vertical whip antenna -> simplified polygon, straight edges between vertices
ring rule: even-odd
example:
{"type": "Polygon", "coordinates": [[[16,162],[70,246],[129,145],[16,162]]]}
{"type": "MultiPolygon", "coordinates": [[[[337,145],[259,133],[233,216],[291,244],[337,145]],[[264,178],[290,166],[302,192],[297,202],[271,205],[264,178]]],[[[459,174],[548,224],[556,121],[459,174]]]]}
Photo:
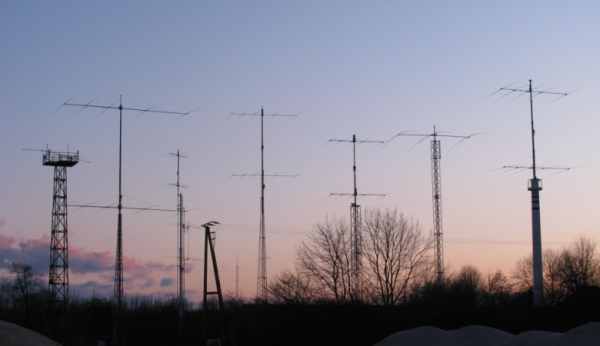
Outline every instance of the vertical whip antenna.
{"type": "MultiPolygon", "coordinates": [[[[262,106],[261,108],[260,114],[261,138],[261,173],[260,171],[261,183],[260,212],[259,241],[258,263],[257,284],[257,293],[256,300],[262,302],[268,302],[267,278],[266,255],[265,215],[265,198],[264,194],[265,188],[265,177],[290,177],[294,178],[299,175],[284,175],[280,174],[270,175],[265,175],[264,164],[264,116],[275,117],[295,117],[299,114],[291,115],[277,113],[269,114],[265,114],[262,106]]],[[[230,115],[249,116],[255,116],[259,113],[247,113],[249,112],[238,113],[234,112],[230,115]]],[[[244,177],[254,177],[258,175],[254,174],[234,174],[231,176],[244,177]]]]}
{"type": "Polygon", "coordinates": [[[357,198],[365,196],[375,196],[384,197],[386,194],[358,194],[357,185],[356,154],[356,144],[370,143],[381,144],[385,141],[359,140],[358,142],[354,133],[351,140],[344,140],[330,139],[329,142],[339,142],[352,143],[353,147],[353,193],[331,193],[330,196],[353,196],[353,202],[350,207],[351,235],[351,251],[350,286],[351,300],[362,301],[362,260],[363,246],[361,224],[362,226],[361,211],[361,206],[357,204],[357,198]]]}
{"type": "Polygon", "coordinates": [[[119,188],[118,202],[117,239],[115,268],[114,291],[114,308],[113,331],[112,335],[113,345],[118,346],[125,344],[124,335],[124,313],[123,296],[124,292],[123,275],[123,255],[122,232],[122,211],[123,207],[122,202],[122,119],[124,110],[140,112],[139,115],[146,113],[157,113],[179,115],[183,116],[189,114],[189,112],[179,112],[155,110],[151,107],[146,109],[123,107],[122,96],[119,96],[119,106],[111,105],[108,106],[92,104],[91,102],[86,104],[72,103],[68,101],[61,106],[70,106],[79,107],[82,109],[93,108],[104,109],[103,112],[110,109],[119,110],[119,170],[118,174],[119,188]]]}
{"type": "Polygon", "coordinates": [[[541,222],[539,193],[542,189],[541,179],[537,179],[537,169],[553,169],[566,170],[570,168],[556,167],[548,167],[538,168],[536,163],[535,135],[533,109],[533,95],[545,94],[559,96],[558,98],[565,97],[571,93],[565,93],[553,92],[545,90],[534,90],[532,86],[532,80],[530,79],[528,88],[524,89],[520,88],[516,89],[504,87],[500,89],[496,92],[505,91],[509,94],[515,92],[521,94],[529,94],[532,153],[532,166],[505,166],[502,168],[517,169],[531,169],[533,174],[533,178],[529,180],[528,189],[531,193],[532,213],[532,235],[533,257],[533,284],[534,306],[539,307],[543,305],[544,298],[543,285],[542,245],[541,234],[541,222]]]}
{"type": "Polygon", "coordinates": [[[238,255],[236,252],[236,284],[235,293],[236,299],[239,299],[239,266],[238,259],[238,255]]]}
{"type": "Polygon", "coordinates": [[[442,134],[436,131],[436,127],[434,125],[432,134],[428,134],[400,133],[390,139],[388,142],[397,137],[402,136],[409,136],[424,137],[417,144],[427,138],[432,137],[431,144],[431,167],[432,189],[433,225],[433,232],[435,244],[435,257],[436,279],[438,283],[444,282],[444,262],[443,239],[442,206],[441,171],[441,142],[437,137],[448,137],[461,139],[455,146],[459,143],[470,138],[474,135],[462,136],[442,134]]]}

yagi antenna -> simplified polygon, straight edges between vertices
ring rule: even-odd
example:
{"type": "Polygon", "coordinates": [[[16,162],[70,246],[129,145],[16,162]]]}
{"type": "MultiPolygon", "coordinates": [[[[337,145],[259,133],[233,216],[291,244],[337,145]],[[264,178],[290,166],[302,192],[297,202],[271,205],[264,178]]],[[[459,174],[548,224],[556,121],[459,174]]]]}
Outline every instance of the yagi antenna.
{"type": "Polygon", "coordinates": [[[357,187],[356,160],[356,144],[383,144],[385,141],[365,140],[357,140],[354,133],[352,139],[348,140],[330,139],[329,142],[346,143],[352,143],[353,149],[353,174],[354,178],[353,193],[331,193],[330,196],[353,196],[353,202],[350,207],[351,233],[351,262],[350,285],[352,298],[359,301],[362,300],[361,294],[362,290],[362,255],[363,249],[361,227],[362,223],[361,218],[361,206],[357,204],[357,197],[375,196],[384,197],[386,194],[359,194],[357,187]]]}
{"type": "Polygon", "coordinates": [[[529,93],[530,109],[531,137],[532,149],[532,166],[504,166],[504,168],[511,169],[532,170],[533,178],[529,180],[528,190],[531,191],[532,209],[532,234],[533,256],[533,275],[534,277],[533,284],[534,306],[538,307],[543,305],[544,294],[543,289],[542,247],[541,238],[541,221],[540,212],[539,193],[542,189],[541,180],[537,178],[537,171],[543,169],[566,170],[570,168],[564,167],[536,167],[535,135],[533,111],[533,96],[548,95],[558,96],[555,101],[570,94],[572,92],[566,93],[551,91],[553,89],[537,90],[532,87],[532,80],[529,80],[529,85],[526,90],[525,87],[513,88],[505,87],[501,88],[496,92],[505,92],[505,96],[509,94],[515,93],[521,96],[529,93]]]}
{"type": "MultiPolygon", "coordinates": [[[[248,111],[240,113],[234,111],[229,115],[248,116],[256,117],[260,115],[261,137],[261,173],[260,171],[261,182],[260,215],[259,246],[257,283],[257,296],[256,298],[258,302],[268,302],[267,274],[266,263],[266,248],[265,225],[265,208],[264,203],[265,181],[265,177],[269,177],[273,178],[280,177],[289,177],[294,178],[299,175],[291,175],[277,174],[269,175],[265,174],[264,165],[264,117],[283,117],[294,118],[300,113],[294,115],[277,113],[268,114],[264,113],[262,106],[260,112],[249,113],[248,111]]],[[[231,176],[240,177],[257,177],[259,174],[234,174],[231,176]]]]}
{"type": "Polygon", "coordinates": [[[113,344],[118,346],[124,344],[124,313],[123,296],[124,292],[123,273],[123,259],[122,236],[122,164],[122,123],[123,111],[141,112],[140,115],[146,113],[153,113],[177,115],[186,115],[190,112],[181,112],[158,110],[152,109],[152,107],[144,109],[142,108],[124,107],[122,101],[122,96],[120,96],[118,107],[114,104],[106,106],[93,103],[95,99],[86,104],[66,102],[61,106],[66,106],[81,107],[80,112],[88,108],[92,108],[103,109],[103,112],[109,110],[119,110],[119,186],[118,209],[117,242],[115,269],[114,292],[114,302],[115,306],[114,313],[114,325],[113,344]]]}
{"type": "Polygon", "coordinates": [[[438,283],[442,283],[444,279],[444,266],[443,243],[442,205],[441,176],[441,168],[440,164],[441,156],[441,143],[438,137],[456,138],[460,140],[449,150],[451,150],[465,140],[470,138],[476,134],[466,136],[443,134],[437,131],[434,125],[433,133],[429,134],[419,134],[404,132],[398,134],[391,138],[388,143],[396,137],[405,136],[423,137],[413,147],[417,145],[427,138],[432,138],[431,145],[432,175],[432,190],[433,212],[433,218],[435,246],[435,258],[437,279],[438,283]]]}

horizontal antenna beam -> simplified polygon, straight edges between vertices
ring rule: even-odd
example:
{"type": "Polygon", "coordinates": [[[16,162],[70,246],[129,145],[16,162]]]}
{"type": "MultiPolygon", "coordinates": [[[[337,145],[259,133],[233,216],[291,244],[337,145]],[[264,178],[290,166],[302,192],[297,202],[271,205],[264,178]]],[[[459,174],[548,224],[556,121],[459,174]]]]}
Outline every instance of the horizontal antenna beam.
{"type": "Polygon", "coordinates": [[[118,106],[107,106],[88,104],[80,104],[64,102],[63,106],[76,106],[84,108],[96,108],[107,109],[126,110],[137,111],[145,113],[147,112],[152,113],[172,114],[179,115],[187,115],[191,112],[182,112],[166,111],[154,110],[150,108],[145,109],[133,108],[124,107],[118,106]]]}
{"type": "Polygon", "coordinates": [[[330,139],[329,142],[339,142],[356,143],[377,143],[381,144],[386,142],[384,141],[380,141],[362,140],[358,141],[350,140],[342,140],[330,139]]]}
{"type": "Polygon", "coordinates": [[[427,137],[434,137],[432,136],[441,137],[447,137],[460,138],[467,139],[471,138],[472,135],[467,136],[451,135],[437,134],[439,133],[429,134],[406,134],[402,133],[395,136],[408,136],[427,137]]]}
{"type": "MultiPolygon", "coordinates": [[[[257,177],[261,177],[261,173],[255,173],[253,174],[233,174],[229,177],[241,177],[239,178],[246,177],[253,177],[251,178],[257,177]]],[[[267,177],[282,177],[295,178],[299,176],[300,174],[293,175],[277,174],[270,175],[268,174],[264,174],[266,175],[262,175],[262,176],[267,177]]]]}
{"type": "MultiPolygon", "coordinates": [[[[237,115],[241,117],[242,116],[261,116],[261,114],[262,113],[258,111],[254,113],[245,112],[239,113],[234,111],[229,115],[237,115]]],[[[262,114],[264,116],[274,117],[276,116],[295,117],[299,115],[301,113],[293,114],[285,114],[275,113],[271,113],[269,114],[262,114]]]]}
{"type": "MultiPolygon", "coordinates": [[[[573,168],[569,167],[542,167],[536,166],[536,170],[547,170],[551,169],[558,170],[569,170],[573,168]]],[[[504,166],[501,168],[506,169],[521,169],[525,170],[529,169],[533,169],[533,166],[504,166]]]]}
{"type": "MultiPolygon", "coordinates": [[[[126,207],[122,206],[121,209],[135,210],[144,211],[160,211],[173,212],[177,212],[177,210],[163,209],[148,207],[150,208],[146,208],[126,207]]],[[[88,208],[109,209],[117,209],[120,207],[112,206],[101,206],[85,205],[81,205],[69,204],[68,207],[88,208]]]]}
{"type": "Polygon", "coordinates": [[[355,196],[360,197],[371,196],[375,196],[384,197],[387,195],[383,194],[355,194],[357,195],[350,193],[331,193],[330,196],[355,196]]]}
{"type": "MultiPolygon", "coordinates": [[[[533,90],[530,92],[534,93],[535,94],[546,94],[559,95],[566,96],[570,94],[568,93],[553,92],[547,91],[537,91],[533,90]]],[[[527,89],[518,89],[504,88],[500,88],[500,90],[505,91],[518,92],[529,93],[530,91],[527,89]]]]}

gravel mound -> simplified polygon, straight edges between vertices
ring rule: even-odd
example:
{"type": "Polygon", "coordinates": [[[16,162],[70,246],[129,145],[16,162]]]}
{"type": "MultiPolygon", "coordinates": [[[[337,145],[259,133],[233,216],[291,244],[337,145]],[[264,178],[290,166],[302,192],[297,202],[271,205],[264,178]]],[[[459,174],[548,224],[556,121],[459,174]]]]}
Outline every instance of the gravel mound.
{"type": "Polygon", "coordinates": [[[20,326],[10,323],[4,321],[0,321],[0,345],[5,346],[61,346],[61,345],[40,334],[20,326]]]}
{"type": "Polygon", "coordinates": [[[600,322],[591,322],[563,333],[536,331],[530,331],[515,335],[492,328],[474,325],[455,330],[447,331],[432,327],[423,327],[396,333],[379,342],[375,346],[477,346],[481,345],[492,346],[511,346],[532,345],[555,346],[600,346],[600,322]]]}

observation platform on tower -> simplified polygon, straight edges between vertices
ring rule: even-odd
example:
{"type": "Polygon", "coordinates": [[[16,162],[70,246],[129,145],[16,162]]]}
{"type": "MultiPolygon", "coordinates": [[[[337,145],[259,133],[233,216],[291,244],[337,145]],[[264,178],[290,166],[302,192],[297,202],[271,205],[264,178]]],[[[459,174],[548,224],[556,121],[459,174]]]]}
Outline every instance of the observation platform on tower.
{"type": "Polygon", "coordinates": [[[68,152],[54,152],[48,149],[43,156],[43,165],[46,166],[72,167],[79,162],[79,152],[74,153],[68,152]]]}

